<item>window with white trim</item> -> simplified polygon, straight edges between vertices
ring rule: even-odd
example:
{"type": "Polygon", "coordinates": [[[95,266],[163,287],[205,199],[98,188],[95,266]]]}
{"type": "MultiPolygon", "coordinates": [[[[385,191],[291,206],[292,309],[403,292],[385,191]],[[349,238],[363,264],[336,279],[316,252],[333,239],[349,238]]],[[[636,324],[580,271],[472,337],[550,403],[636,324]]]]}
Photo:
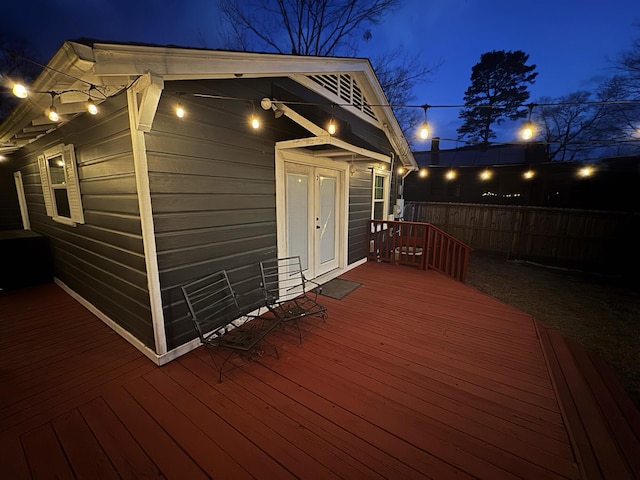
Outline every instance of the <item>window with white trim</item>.
{"type": "Polygon", "coordinates": [[[373,173],[372,209],[371,218],[375,220],[387,220],[387,210],[389,191],[389,179],[390,177],[389,172],[383,171],[378,171],[374,170],[373,173]]]}
{"type": "Polygon", "coordinates": [[[84,223],[84,218],[74,149],[73,145],[59,144],[38,156],[38,163],[46,211],[47,215],[57,222],[73,226],[79,223],[84,223]]]}

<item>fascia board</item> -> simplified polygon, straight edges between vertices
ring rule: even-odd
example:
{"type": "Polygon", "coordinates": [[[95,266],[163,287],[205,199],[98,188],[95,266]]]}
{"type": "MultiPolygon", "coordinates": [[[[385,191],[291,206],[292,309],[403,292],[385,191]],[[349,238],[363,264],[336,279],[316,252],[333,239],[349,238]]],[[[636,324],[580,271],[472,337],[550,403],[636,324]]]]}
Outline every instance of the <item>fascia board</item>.
{"type": "MultiPolygon", "coordinates": [[[[30,87],[31,92],[44,92],[76,88],[80,82],[71,77],[80,78],[93,67],[93,62],[89,59],[80,57],[78,53],[83,49],[77,49],[78,44],[71,42],[65,42],[52,58],[43,71],[36,79],[30,87]],[[58,72],[67,72],[70,76],[58,72]]],[[[17,133],[30,122],[37,117],[43,115],[43,111],[50,105],[51,97],[42,93],[33,93],[17,105],[0,125],[0,144],[7,142],[17,133]]]]}
{"type": "Polygon", "coordinates": [[[276,76],[286,76],[297,73],[313,75],[334,72],[350,72],[363,69],[369,62],[363,59],[315,57],[257,53],[202,50],[167,47],[157,47],[122,45],[94,44],[95,67],[94,72],[97,76],[124,75],[138,75],[150,71],[161,76],[166,80],[224,78],[243,76],[259,77],[276,76]]]}

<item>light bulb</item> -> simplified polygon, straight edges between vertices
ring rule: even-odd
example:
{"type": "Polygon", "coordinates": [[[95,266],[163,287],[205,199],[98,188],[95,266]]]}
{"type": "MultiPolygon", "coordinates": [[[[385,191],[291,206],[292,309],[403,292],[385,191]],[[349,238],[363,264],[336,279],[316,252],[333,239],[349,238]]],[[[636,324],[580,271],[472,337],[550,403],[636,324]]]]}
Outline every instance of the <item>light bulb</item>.
{"type": "Polygon", "coordinates": [[[429,134],[429,131],[428,124],[425,122],[422,126],[419,133],[420,138],[424,140],[428,138],[429,134]]]}
{"type": "Polygon", "coordinates": [[[397,168],[397,173],[400,175],[404,174],[405,170],[404,167],[401,166],[397,168]]]}
{"type": "Polygon", "coordinates": [[[48,117],[50,121],[55,122],[59,121],[60,118],[54,106],[51,106],[49,109],[48,113],[48,117]]]}
{"type": "Polygon", "coordinates": [[[12,88],[12,92],[16,97],[21,98],[25,98],[28,96],[28,92],[26,88],[23,84],[19,83],[15,83],[12,88]]]}
{"type": "Polygon", "coordinates": [[[579,170],[579,175],[583,177],[588,177],[592,175],[593,173],[593,169],[594,168],[586,166],[588,167],[584,167],[579,170]]]}
{"type": "Polygon", "coordinates": [[[332,119],[328,126],[328,132],[330,135],[334,135],[336,132],[336,126],[333,120],[332,119]]]}
{"type": "Polygon", "coordinates": [[[185,114],[185,111],[181,104],[178,104],[175,111],[177,117],[180,118],[184,118],[185,114]]]}
{"type": "Polygon", "coordinates": [[[425,168],[424,168],[420,170],[419,175],[422,178],[424,178],[428,176],[428,170],[425,168]]]}
{"type": "Polygon", "coordinates": [[[482,180],[489,180],[491,177],[492,176],[490,171],[488,170],[484,170],[481,174],[480,176],[482,180]]]}
{"type": "Polygon", "coordinates": [[[254,116],[251,120],[251,124],[252,128],[256,129],[260,128],[260,122],[258,118],[254,116]]]}
{"type": "Polygon", "coordinates": [[[530,123],[529,123],[527,124],[526,124],[522,131],[522,138],[525,140],[530,140],[533,136],[533,129],[530,123]]]}
{"type": "Polygon", "coordinates": [[[524,176],[525,179],[531,179],[533,178],[535,174],[533,170],[529,170],[525,172],[523,176],[524,176]]]}
{"type": "Polygon", "coordinates": [[[456,178],[456,174],[455,170],[449,170],[446,174],[446,179],[448,180],[452,180],[456,178]]]}
{"type": "Polygon", "coordinates": [[[88,113],[92,115],[96,115],[98,113],[98,109],[93,100],[91,99],[89,99],[87,103],[87,109],[88,113]]]}

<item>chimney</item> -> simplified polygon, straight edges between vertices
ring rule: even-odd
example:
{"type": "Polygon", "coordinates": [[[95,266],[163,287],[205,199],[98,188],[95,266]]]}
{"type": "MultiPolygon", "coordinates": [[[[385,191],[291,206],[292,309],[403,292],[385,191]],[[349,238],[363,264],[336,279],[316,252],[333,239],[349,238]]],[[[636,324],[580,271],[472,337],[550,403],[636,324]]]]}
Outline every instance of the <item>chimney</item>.
{"type": "Polygon", "coordinates": [[[434,165],[439,165],[439,150],[440,152],[439,146],[440,138],[438,137],[433,137],[431,143],[431,164],[434,165]]]}

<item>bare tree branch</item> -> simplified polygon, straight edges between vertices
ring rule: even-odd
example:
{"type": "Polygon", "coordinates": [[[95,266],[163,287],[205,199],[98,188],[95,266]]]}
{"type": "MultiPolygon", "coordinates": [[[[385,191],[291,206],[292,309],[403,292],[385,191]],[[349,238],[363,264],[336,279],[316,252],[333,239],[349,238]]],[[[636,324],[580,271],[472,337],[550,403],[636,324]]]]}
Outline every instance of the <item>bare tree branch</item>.
{"type": "Polygon", "coordinates": [[[398,6],[400,0],[243,0],[218,0],[218,4],[228,26],[228,37],[237,36],[236,43],[243,43],[247,39],[257,50],[264,49],[281,53],[292,52],[303,55],[313,55],[324,56],[340,54],[358,41],[358,33],[366,31],[368,26],[377,24],[384,15],[390,12],[398,6]]]}

